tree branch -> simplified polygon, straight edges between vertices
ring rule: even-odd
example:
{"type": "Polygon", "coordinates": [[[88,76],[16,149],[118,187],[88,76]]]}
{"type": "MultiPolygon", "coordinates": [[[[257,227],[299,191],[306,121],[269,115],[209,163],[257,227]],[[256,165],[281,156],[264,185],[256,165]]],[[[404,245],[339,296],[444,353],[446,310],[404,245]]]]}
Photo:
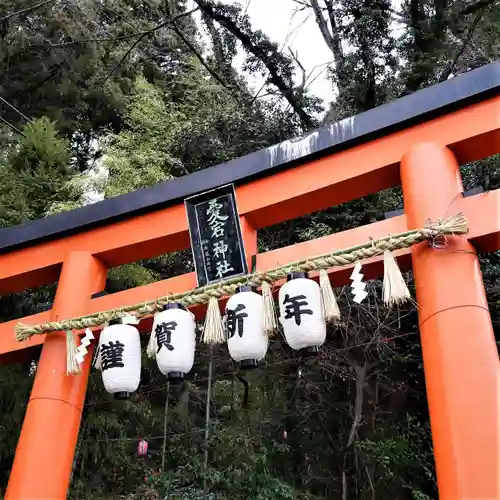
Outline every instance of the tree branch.
{"type": "Polygon", "coordinates": [[[10,14],[2,18],[0,18],[0,24],[1,24],[11,18],[20,15],[30,12],[37,9],[42,6],[55,1],[56,0],[45,0],[41,2],[30,7],[28,7],[10,14]]]}
{"type": "Polygon", "coordinates": [[[304,67],[298,58],[298,52],[294,53],[291,47],[290,46],[289,51],[292,57],[300,69],[301,70],[302,78],[301,85],[300,83],[299,89],[301,93],[304,91],[307,79],[306,71],[304,67]]]}
{"type": "Polygon", "coordinates": [[[310,0],[311,6],[313,10],[315,17],[316,22],[319,28],[325,42],[335,57],[336,51],[335,43],[331,33],[330,32],[322,11],[321,7],[319,5],[318,0],[310,0]]]}
{"type": "Polygon", "coordinates": [[[280,91],[283,96],[288,102],[294,111],[299,117],[302,124],[305,128],[312,128],[314,125],[314,121],[304,109],[298,97],[291,86],[280,73],[278,66],[272,59],[272,55],[262,47],[252,41],[250,36],[245,32],[228,16],[215,7],[212,3],[207,0],[194,0],[201,10],[226,29],[241,42],[245,49],[262,62],[269,72],[269,79],[280,91]]]}
{"type": "Polygon", "coordinates": [[[231,90],[224,81],[217,73],[213,71],[203,57],[192,43],[187,39],[179,28],[173,23],[172,28],[179,37],[183,42],[191,51],[197,58],[215,80],[226,89],[231,90]]]}
{"type": "Polygon", "coordinates": [[[125,60],[136,46],[147,36],[155,32],[171,23],[173,28],[177,33],[177,29],[175,25],[175,21],[180,18],[184,17],[193,13],[195,9],[188,12],[184,12],[173,17],[167,20],[160,23],[151,29],[141,33],[137,33],[139,37],[129,48],[120,60],[112,69],[105,78],[100,86],[103,86],[106,82],[125,60]]]}
{"type": "Polygon", "coordinates": [[[465,38],[461,46],[458,50],[451,62],[443,71],[438,81],[442,82],[447,80],[453,72],[460,58],[469,44],[479,23],[481,19],[484,14],[484,10],[480,10],[476,15],[473,21],[469,27],[465,38]]]}
{"type": "Polygon", "coordinates": [[[476,12],[479,10],[489,6],[496,3],[499,0],[479,0],[479,1],[464,8],[460,11],[460,15],[468,15],[476,12]]]}
{"type": "MultiPolygon", "coordinates": [[[[134,42],[129,48],[120,60],[115,65],[112,69],[107,75],[104,79],[101,85],[103,87],[106,82],[121,65],[132,51],[145,37],[153,32],[154,31],[150,31],[152,32],[144,33],[136,40],[134,42]]],[[[158,27],[154,29],[160,29],[160,27],[158,27]]]]}
{"type": "Polygon", "coordinates": [[[347,446],[348,447],[353,443],[356,435],[358,426],[361,421],[362,417],[362,412],[364,392],[364,386],[366,377],[367,369],[366,361],[362,366],[355,364],[353,366],[356,373],[356,393],[355,404],[354,417],[350,432],[348,441],[347,446]]]}
{"type": "Polygon", "coordinates": [[[334,45],[335,49],[334,52],[334,56],[336,60],[336,64],[341,65],[344,61],[344,55],[341,42],[341,39],[333,6],[332,0],[325,0],[325,3],[329,17],[334,45]]]}
{"type": "Polygon", "coordinates": [[[78,40],[74,40],[70,42],[65,42],[57,44],[43,45],[30,45],[30,48],[58,48],[71,46],[85,43],[98,42],[104,42],[124,40],[138,36],[147,35],[152,33],[162,28],[171,22],[174,22],[183,17],[190,15],[198,10],[198,7],[189,11],[181,13],[170,19],[161,23],[150,29],[142,31],[138,31],[125,35],[115,37],[103,38],[94,38],[78,40]]]}

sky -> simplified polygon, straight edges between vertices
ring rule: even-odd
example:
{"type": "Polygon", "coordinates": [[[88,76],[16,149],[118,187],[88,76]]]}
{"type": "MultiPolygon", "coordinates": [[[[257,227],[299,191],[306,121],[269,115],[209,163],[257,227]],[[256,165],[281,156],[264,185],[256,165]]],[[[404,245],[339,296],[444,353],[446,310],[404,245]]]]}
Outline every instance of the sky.
{"type": "MultiPolygon", "coordinates": [[[[332,62],[332,54],[326,45],[316,24],[311,8],[299,12],[300,6],[291,0],[246,0],[247,12],[254,28],[260,29],[282,48],[287,52],[291,49],[298,54],[298,59],[304,67],[308,76],[309,89],[328,104],[333,98],[333,90],[331,82],[327,78],[326,71],[327,63],[332,62]]],[[[237,65],[241,61],[235,61],[237,65]]]]}
{"type": "MultiPolygon", "coordinates": [[[[249,17],[253,28],[262,30],[272,41],[278,43],[279,47],[287,53],[291,49],[298,54],[298,59],[304,67],[308,76],[309,89],[311,93],[323,99],[327,105],[333,98],[333,90],[331,82],[326,77],[326,64],[332,61],[332,55],[325,43],[315,22],[313,13],[310,8],[299,12],[300,6],[292,0],[238,0],[239,4],[244,6],[249,17]]],[[[257,91],[261,87],[263,80],[260,76],[246,75],[249,86],[257,91]]],[[[235,67],[241,68],[244,58],[244,54],[241,50],[234,62],[235,67]]],[[[224,0],[228,5],[237,1],[224,0]]]]}
{"type": "MultiPolygon", "coordinates": [[[[286,53],[291,49],[296,53],[300,62],[306,71],[307,79],[306,86],[312,94],[322,99],[325,110],[329,108],[329,104],[334,98],[334,89],[327,73],[327,65],[332,62],[332,54],[325,42],[316,23],[312,9],[303,9],[299,3],[292,0],[222,0],[227,4],[238,3],[243,6],[249,16],[253,28],[261,30],[286,53]]],[[[245,74],[250,87],[256,91],[260,89],[264,80],[260,75],[253,75],[245,74]]],[[[245,56],[242,49],[233,62],[236,68],[241,69],[245,56]]],[[[402,0],[392,0],[392,7],[399,10],[402,0]]],[[[394,36],[397,36],[400,25],[393,22],[394,36]]],[[[297,74],[296,78],[299,83],[303,75],[297,74]]],[[[190,0],[190,9],[195,7],[194,1],[190,0]]],[[[201,28],[200,16],[195,14],[201,28]]],[[[343,44],[344,51],[350,49],[343,44]]]]}

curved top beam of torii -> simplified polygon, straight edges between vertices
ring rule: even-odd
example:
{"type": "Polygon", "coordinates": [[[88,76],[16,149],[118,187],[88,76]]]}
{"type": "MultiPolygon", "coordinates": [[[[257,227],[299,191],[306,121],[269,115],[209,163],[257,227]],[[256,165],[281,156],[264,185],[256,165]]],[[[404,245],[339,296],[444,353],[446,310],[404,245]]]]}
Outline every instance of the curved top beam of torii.
{"type": "Polygon", "coordinates": [[[500,63],[498,61],[362,113],[325,126],[300,137],[291,139],[233,160],[169,181],[68,212],[14,227],[0,230],[0,254],[22,247],[30,246],[40,242],[62,237],[177,204],[189,196],[230,183],[240,185],[281,172],[292,167],[351,148],[429,120],[486,100],[500,94],[500,63]]]}

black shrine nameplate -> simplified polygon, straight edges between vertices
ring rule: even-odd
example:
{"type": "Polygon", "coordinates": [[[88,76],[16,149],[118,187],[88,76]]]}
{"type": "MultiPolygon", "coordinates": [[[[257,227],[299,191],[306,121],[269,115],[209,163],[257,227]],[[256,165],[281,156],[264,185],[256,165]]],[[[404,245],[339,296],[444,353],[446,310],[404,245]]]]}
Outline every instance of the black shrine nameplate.
{"type": "Polygon", "coordinates": [[[191,244],[197,278],[198,286],[203,286],[232,277],[247,274],[248,270],[236,202],[234,188],[232,184],[196,195],[185,200],[191,244]]]}

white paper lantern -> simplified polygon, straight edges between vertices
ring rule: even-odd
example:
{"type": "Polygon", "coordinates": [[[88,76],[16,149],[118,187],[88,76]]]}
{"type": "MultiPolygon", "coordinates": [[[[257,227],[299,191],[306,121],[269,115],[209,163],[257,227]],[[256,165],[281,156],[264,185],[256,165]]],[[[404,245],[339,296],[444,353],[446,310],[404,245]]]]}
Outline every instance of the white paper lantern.
{"type": "Polygon", "coordinates": [[[99,340],[99,361],[102,373],[102,377],[105,388],[108,393],[114,394],[115,398],[120,399],[127,399],[139,386],[141,370],[141,351],[140,336],[136,327],[128,324],[123,324],[121,317],[120,319],[110,321],[108,326],[102,330],[99,340]]]}
{"type": "Polygon", "coordinates": [[[324,342],[326,338],[326,325],[322,303],[320,287],[316,282],[308,278],[307,273],[297,273],[288,274],[288,281],[280,288],[279,295],[280,321],[283,327],[285,337],[288,344],[293,350],[300,350],[306,355],[314,354],[324,342]]]}
{"type": "Polygon", "coordinates": [[[171,381],[181,381],[184,377],[192,368],[194,361],[196,338],[196,325],[194,315],[181,304],[174,303],[170,303],[165,306],[163,311],[155,315],[153,326],[154,342],[156,361],[161,372],[171,381]]]}
{"type": "Polygon", "coordinates": [[[238,363],[241,368],[252,368],[258,366],[258,362],[265,358],[268,346],[268,338],[264,330],[264,304],[263,297],[257,293],[249,286],[242,286],[237,289],[237,293],[228,300],[226,305],[227,321],[228,339],[227,343],[230,356],[238,363]]]}

